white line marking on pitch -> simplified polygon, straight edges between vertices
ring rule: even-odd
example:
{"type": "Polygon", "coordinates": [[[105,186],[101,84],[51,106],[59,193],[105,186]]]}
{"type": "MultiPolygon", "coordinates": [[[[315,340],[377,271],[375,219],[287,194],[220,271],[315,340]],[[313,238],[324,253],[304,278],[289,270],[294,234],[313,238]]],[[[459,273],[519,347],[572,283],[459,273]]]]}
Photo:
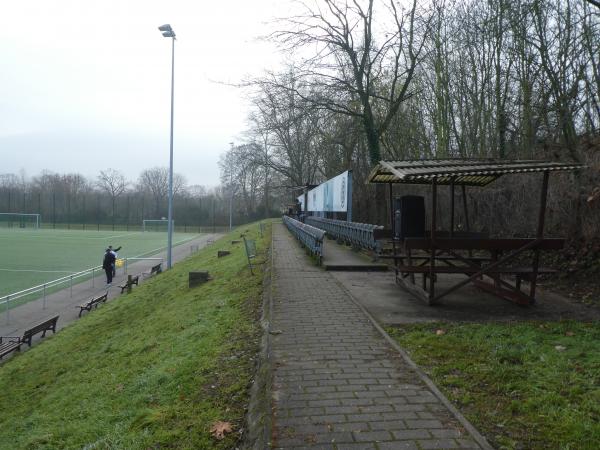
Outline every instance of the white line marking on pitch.
{"type": "Polygon", "coordinates": [[[68,271],[48,270],[43,270],[23,269],[12,269],[0,268],[0,271],[11,272],[26,272],[47,273],[73,273],[72,271],[68,271]]]}

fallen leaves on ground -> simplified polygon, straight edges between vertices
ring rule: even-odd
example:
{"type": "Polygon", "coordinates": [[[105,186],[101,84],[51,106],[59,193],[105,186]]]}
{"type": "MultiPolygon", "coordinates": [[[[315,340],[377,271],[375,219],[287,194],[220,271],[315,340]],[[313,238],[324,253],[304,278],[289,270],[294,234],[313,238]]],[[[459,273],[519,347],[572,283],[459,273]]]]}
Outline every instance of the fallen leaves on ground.
{"type": "Polygon", "coordinates": [[[226,433],[232,432],[232,426],[230,422],[217,421],[212,426],[210,431],[213,436],[218,440],[224,439],[226,433]]]}

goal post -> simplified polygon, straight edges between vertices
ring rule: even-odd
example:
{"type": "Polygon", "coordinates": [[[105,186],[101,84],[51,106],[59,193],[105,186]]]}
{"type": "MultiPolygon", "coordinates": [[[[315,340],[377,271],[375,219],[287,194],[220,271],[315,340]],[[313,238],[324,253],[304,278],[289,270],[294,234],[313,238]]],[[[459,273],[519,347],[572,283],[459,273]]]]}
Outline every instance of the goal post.
{"type": "MultiPolygon", "coordinates": [[[[157,232],[168,232],[168,219],[144,219],[142,229],[143,232],[148,232],[152,231],[157,232]]],[[[174,221],[172,221],[173,230],[174,228],[174,221]]]]}
{"type": "Polygon", "coordinates": [[[12,213],[0,212],[0,227],[7,228],[32,228],[39,229],[41,226],[41,214],[31,213],[12,213]]]}

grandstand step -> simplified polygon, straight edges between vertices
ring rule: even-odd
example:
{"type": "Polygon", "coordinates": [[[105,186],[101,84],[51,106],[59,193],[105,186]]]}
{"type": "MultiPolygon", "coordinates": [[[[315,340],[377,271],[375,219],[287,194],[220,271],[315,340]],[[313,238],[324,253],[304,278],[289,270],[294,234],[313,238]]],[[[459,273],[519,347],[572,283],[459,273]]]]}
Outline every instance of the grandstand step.
{"type": "Polygon", "coordinates": [[[328,271],[359,271],[363,272],[374,271],[387,271],[389,268],[389,266],[382,264],[324,264],[323,267],[328,271]]]}

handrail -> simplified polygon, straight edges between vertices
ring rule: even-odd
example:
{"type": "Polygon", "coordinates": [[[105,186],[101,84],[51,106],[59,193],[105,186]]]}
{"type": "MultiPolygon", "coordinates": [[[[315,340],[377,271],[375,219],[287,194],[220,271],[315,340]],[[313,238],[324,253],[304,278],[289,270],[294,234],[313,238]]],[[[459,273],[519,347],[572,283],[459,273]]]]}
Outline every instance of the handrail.
{"type": "Polygon", "coordinates": [[[305,218],[305,222],[310,224],[315,227],[325,230],[329,235],[348,244],[369,250],[373,250],[378,255],[381,250],[381,246],[380,242],[374,238],[374,230],[384,229],[383,226],[377,225],[322,218],[313,216],[309,216],[305,218]]]}
{"type": "MultiPolygon", "coordinates": [[[[102,266],[96,266],[91,268],[78,272],[20,291],[0,297],[0,304],[4,304],[6,311],[6,323],[10,323],[10,302],[20,299],[27,296],[42,292],[42,299],[43,297],[42,308],[46,308],[46,290],[64,283],[69,282],[70,292],[72,298],[72,294],[73,280],[83,277],[91,275],[92,286],[94,286],[95,275],[96,271],[103,271],[102,266]]],[[[128,261],[145,260],[163,260],[163,258],[157,257],[132,257],[128,258],[124,258],[124,274],[127,274],[128,266],[128,261]]]]}
{"type": "Polygon", "coordinates": [[[323,239],[326,233],[326,232],[318,228],[303,223],[288,216],[283,216],[283,220],[285,224],[290,231],[313,255],[317,256],[319,265],[321,264],[323,252],[323,239]]]}

